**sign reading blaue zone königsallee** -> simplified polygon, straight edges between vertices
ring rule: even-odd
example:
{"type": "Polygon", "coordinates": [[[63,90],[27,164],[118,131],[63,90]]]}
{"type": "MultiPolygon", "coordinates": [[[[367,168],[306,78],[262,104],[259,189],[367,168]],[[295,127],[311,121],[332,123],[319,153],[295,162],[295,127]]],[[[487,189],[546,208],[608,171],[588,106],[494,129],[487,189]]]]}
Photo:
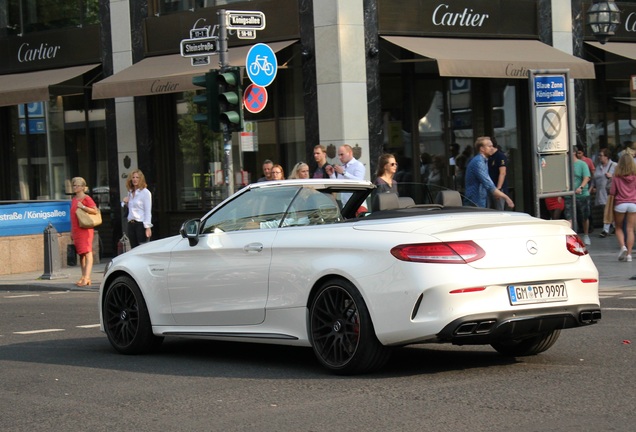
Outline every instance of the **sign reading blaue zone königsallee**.
{"type": "Polygon", "coordinates": [[[42,234],[50,222],[58,232],[70,232],[71,228],[70,215],[70,201],[55,201],[53,202],[26,202],[18,204],[0,205],[0,237],[38,234],[42,234]]]}
{"type": "Polygon", "coordinates": [[[540,104],[565,103],[566,99],[566,84],[564,75],[536,75],[534,78],[534,95],[535,103],[540,104]]]}

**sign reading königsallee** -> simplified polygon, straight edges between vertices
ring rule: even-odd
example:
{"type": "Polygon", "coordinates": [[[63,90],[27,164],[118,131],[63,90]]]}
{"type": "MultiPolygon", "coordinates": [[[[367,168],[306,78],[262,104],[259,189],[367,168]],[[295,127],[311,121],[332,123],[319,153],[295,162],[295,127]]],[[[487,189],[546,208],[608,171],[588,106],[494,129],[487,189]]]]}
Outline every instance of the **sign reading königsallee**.
{"type": "Polygon", "coordinates": [[[538,36],[537,15],[537,0],[378,0],[378,16],[379,34],[386,35],[463,37],[468,36],[520,38],[534,37],[538,36]],[[414,12],[405,14],[405,10],[414,12]]]}

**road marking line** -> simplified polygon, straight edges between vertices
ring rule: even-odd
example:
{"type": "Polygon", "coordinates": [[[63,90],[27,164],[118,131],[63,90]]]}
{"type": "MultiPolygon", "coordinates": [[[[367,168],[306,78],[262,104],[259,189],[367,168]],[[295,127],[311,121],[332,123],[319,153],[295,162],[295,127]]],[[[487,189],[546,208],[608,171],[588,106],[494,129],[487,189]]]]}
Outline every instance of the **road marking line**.
{"type": "Polygon", "coordinates": [[[65,329],[45,329],[41,330],[23,331],[18,332],[14,332],[14,334],[18,334],[25,335],[35,334],[53,332],[58,332],[65,331],[65,329]]]}
{"type": "Polygon", "coordinates": [[[636,311],[636,308],[607,308],[603,307],[602,310],[603,311],[609,310],[616,311],[636,311]]]}
{"type": "Polygon", "coordinates": [[[34,297],[38,297],[41,295],[37,294],[26,294],[22,295],[18,295],[8,296],[4,296],[4,298],[17,298],[34,297]]]}
{"type": "Polygon", "coordinates": [[[76,326],[76,328],[82,328],[86,329],[91,328],[96,328],[100,326],[100,324],[93,324],[89,325],[84,325],[76,326]]]}

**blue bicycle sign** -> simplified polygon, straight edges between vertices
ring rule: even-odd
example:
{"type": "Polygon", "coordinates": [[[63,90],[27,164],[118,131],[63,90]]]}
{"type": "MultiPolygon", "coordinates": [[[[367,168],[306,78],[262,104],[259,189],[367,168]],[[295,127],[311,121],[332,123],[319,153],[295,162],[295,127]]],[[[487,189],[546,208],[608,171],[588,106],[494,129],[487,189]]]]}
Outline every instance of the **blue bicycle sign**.
{"type": "Polygon", "coordinates": [[[248,52],[246,60],[246,70],[251,81],[256,85],[262,87],[266,87],[272,83],[277,73],[277,59],[273,50],[266,44],[259,43],[253,46],[248,52]]]}

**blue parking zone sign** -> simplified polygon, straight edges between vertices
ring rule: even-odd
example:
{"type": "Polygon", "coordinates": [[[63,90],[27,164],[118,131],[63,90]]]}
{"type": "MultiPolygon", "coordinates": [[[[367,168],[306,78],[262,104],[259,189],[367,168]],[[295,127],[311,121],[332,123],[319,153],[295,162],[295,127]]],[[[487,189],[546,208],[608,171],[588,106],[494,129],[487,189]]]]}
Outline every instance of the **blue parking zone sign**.
{"type": "Polygon", "coordinates": [[[262,87],[267,87],[274,81],[277,71],[277,59],[273,50],[266,44],[259,43],[253,46],[249,51],[246,58],[246,70],[251,81],[256,85],[262,87]]]}

